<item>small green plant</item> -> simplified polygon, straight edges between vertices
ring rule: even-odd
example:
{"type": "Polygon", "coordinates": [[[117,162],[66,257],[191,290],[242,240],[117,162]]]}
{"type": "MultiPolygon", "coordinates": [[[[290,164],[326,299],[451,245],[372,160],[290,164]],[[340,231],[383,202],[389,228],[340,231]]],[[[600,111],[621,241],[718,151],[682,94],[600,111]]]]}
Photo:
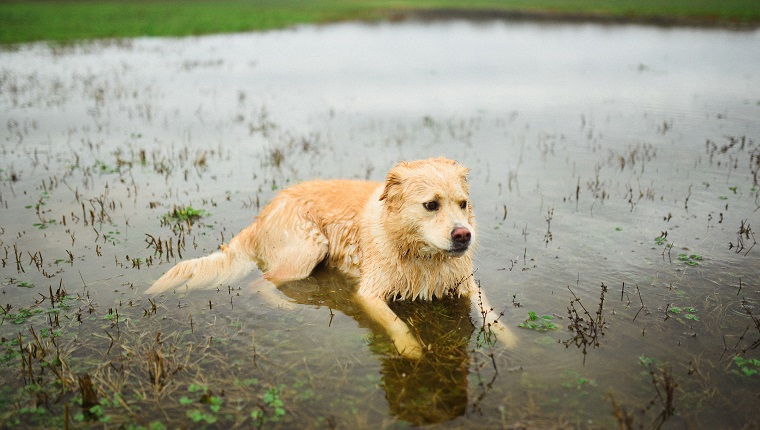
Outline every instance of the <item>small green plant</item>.
{"type": "Polygon", "coordinates": [[[268,422],[277,422],[286,414],[286,410],[284,408],[284,403],[280,396],[280,391],[284,386],[274,386],[269,388],[262,397],[264,405],[253,410],[250,415],[252,419],[260,425],[260,426],[268,422]]]}
{"type": "Polygon", "coordinates": [[[183,396],[179,399],[179,403],[183,406],[188,406],[196,404],[207,405],[209,410],[202,407],[197,407],[186,411],[186,416],[191,419],[194,423],[199,423],[204,422],[208,424],[213,424],[218,420],[217,413],[221,410],[223,403],[222,397],[213,394],[208,388],[202,385],[193,383],[188,388],[187,392],[201,394],[197,399],[187,396],[183,396]]]}
{"type": "Polygon", "coordinates": [[[201,218],[207,217],[211,214],[203,209],[196,209],[191,206],[174,206],[172,210],[162,216],[163,220],[168,223],[187,222],[191,223],[201,218]]]}
{"type": "Polygon", "coordinates": [[[217,421],[217,417],[211,414],[208,414],[199,409],[193,409],[186,412],[186,416],[191,419],[195,423],[204,422],[208,424],[212,424],[217,421]]]}
{"type": "Polygon", "coordinates": [[[557,329],[557,325],[552,322],[553,316],[549,315],[545,315],[539,317],[537,313],[533,311],[529,311],[529,317],[523,322],[519,324],[519,328],[520,327],[541,332],[545,332],[549,330],[557,329]]]}
{"type": "MultiPolygon", "coordinates": [[[[106,424],[111,421],[111,416],[106,413],[105,407],[110,406],[110,401],[106,398],[102,398],[98,403],[81,412],[76,413],[74,416],[74,420],[81,423],[86,421],[106,424]]],[[[81,399],[77,400],[81,403],[81,399]]]]}
{"type": "Polygon", "coordinates": [[[688,254],[682,253],[677,256],[679,260],[684,262],[688,265],[692,266],[696,266],[698,265],[698,261],[700,261],[704,258],[700,255],[696,254],[688,254]]]}
{"type": "Polygon", "coordinates": [[[569,389],[573,389],[580,390],[586,387],[595,387],[597,383],[593,380],[581,376],[577,372],[567,371],[563,373],[568,378],[566,381],[562,382],[562,386],[569,389]]]}
{"type": "Polygon", "coordinates": [[[23,324],[30,318],[34,316],[43,312],[43,309],[39,308],[30,309],[26,308],[20,308],[17,313],[12,313],[8,312],[3,315],[3,319],[11,320],[14,324],[23,324]]]}
{"type": "Polygon", "coordinates": [[[47,202],[50,198],[50,193],[47,191],[43,191],[40,196],[40,197],[35,205],[26,205],[25,208],[28,209],[34,208],[37,216],[41,222],[33,223],[33,226],[41,230],[46,229],[49,225],[56,224],[56,220],[48,219],[45,214],[51,211],[45,209],[47,202]]]}
{"type": "Polygon", "coordinates": [[[113,230],[109,231],[103,235],[105,241],[109,242],[113,245],[115,245],[121,242],[121,241],[118,236],[121,234],[119,231],[113,230]]]}
{"type": "Polygon", "coordinates": [[[280,387],[271,387],[268,392],[264,394],[263,399],[266,404],[273,410],[275,417],[282,417],[285,413],[284,404],[282,400],[279,395],[280,387]]]}
{"type": "Polygon", "coordinates": [[[660,235],[654,238],[654,241],[655,245],[664,245],[669,242],[668,241],[668,232],[664,231],[660,234],[660,235]]]}
{"type": "Polygon", "coordinates": [[[53,330],[46,328],[42,328],[44,329],[40,329],[40,337],[44,339],[51,338],[56,338],[62,336],[63,332],[60,330],[53,330]]]}
{"type": "Polygon", "coordinates": [[[668,312],[678,315],[683,314],[683,318],[694,321],[699,321],[699,317],[696,314],[697,310],[693,307],[685,307],[683,308],[675,306],[668,307],[668,312]]]}
{"type": "Polygon", "coordinates": [[[654,358],[648,357],[642,354],[639,358],[639,365],[643,367],[647,367],[651,365],[660,366],[662,363],[658,360],[654,358]]]}
{"type": "MultiPolygon", "coordinates": [[[[760,359],[747,359],[742,357],[736,356],[733,360],[734,362],[739,368],[742,375],[749,377],[756,375],[760,372],[760,359]]],[[[737,374],[739,372],[733,371],[737,374]]]]}
{"type": "Polygon", "coordinates": [[[696,314],[696,309],[692,307],[685,307],[683,311],[687,312],[684,316],[685,319],[687,319],[695,321],[699,321],[699,317],[696,314]]]}
{"type": "Polygon", "coordinates": [[[0,364],[15,362],[18,358],[20,354],[18,344],[18,340],[15,338],[12,339],[0,338],[0,364]]]}
{"type": "Polygon", "coordinates": [[[47,229],[49,225],[53,225],[56,224],[56,220],[46,220],[43,222],[35,223],[31,224],[38,229],[41,230],[47,229]]]}
{"type": "Polygon", "coordinates": [[[120,173],[120,169],[121,165],[117,163],[117,167],[110,166],[104,162],[97,159],[93,165],[93,169],[98,173],[103,174],[109,174],[120,173]]]}

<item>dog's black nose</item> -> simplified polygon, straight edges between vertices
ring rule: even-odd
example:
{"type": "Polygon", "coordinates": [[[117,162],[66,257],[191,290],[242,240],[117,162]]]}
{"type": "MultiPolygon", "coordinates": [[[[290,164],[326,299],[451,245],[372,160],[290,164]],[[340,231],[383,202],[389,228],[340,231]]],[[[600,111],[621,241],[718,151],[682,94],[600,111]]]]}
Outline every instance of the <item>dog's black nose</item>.
{"type": "Polygon", "coordinates": [[[464,247],[468,245],[471,239],[471,234],[470,230],[464,227],[457,227],[452,230],[451,235],[453,241],[454,247],[460,248],[464,247]]]}

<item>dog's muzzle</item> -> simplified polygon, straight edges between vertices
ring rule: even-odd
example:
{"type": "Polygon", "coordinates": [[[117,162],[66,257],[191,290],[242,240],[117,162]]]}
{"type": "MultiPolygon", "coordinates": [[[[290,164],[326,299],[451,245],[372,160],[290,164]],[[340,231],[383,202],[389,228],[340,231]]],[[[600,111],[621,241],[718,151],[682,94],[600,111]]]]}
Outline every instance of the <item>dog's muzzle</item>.
{"type": "Polygon", "coordinates": [[[451,241],[452,245],[450,251],[452,253],[457,254],[462,253],[467,250],[470,244],[472,235],[471,231],[465,227],[455,227],[451,232],[451,241]]]}

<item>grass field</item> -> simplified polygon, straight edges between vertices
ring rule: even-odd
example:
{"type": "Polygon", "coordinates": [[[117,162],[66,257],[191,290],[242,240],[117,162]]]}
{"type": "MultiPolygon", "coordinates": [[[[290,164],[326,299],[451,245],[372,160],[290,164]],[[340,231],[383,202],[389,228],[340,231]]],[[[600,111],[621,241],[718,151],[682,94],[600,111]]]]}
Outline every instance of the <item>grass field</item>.
{"type": "Polygon", "coordinates": [[[70,0],[10,1],[0,0],[0,43],[4,44],[44,40],[67,41],[84,39],[150,36],[179,36],[218,33],[267,30],[309,23],[325,23],[352,20],[374,21],[401,17],[411,12],[435,15],[443,13],[449,17],[463,11],[474,11],[482,14],[528,16],[556,18],[593,19],[708,25],[743,26],[760,24],[760,3],[756,0],[510,0],[503,1],[491,0],[411,0],[405,1],[379,0],[309,1],[287,0],[143,0],[132,1],[106,0],[70,0]]]}

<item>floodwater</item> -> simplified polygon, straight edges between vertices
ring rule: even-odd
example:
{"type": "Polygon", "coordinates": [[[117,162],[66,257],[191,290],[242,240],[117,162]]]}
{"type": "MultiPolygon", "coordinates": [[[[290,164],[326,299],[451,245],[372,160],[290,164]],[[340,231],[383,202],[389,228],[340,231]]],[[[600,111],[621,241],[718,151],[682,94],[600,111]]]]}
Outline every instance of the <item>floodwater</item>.
{"type": "Polygon", "coordinates": [[[755,245],[760,214],[760,32],[627,26],[450,21],[433,23],[346,24],[262,33],[171,39],[140,39],[69,46],[28,45],[0,52],[0,247],[1,267],[0,419],[7,427],[62,427],[64,421],[150,427],[394,428],[433,423],[445,428],[756,428],[760,382],[760,246],[755,245]],[[320,270],[314,277],[282,288],[293,309],[279,309],[241,286],[148,298],[141,293],[177,260],[209,254],[243,228],[279,189],[302,180],[339,177],[379,180],[396,161],[444,155],[469,166],[479,234],[475,277],[520,341],[514,350],[484,341],[476,310],[455,300],[393,305],[431,349],[418,364],[399,359],[386,336],[370,323],[351,300],[352,284],[338,274],[320,270]],[[518,327],[531,313],[556,326],[543,331],[518,327]],[[170,218],[178,207],[203,211],[191,222],[170,218]]]}

